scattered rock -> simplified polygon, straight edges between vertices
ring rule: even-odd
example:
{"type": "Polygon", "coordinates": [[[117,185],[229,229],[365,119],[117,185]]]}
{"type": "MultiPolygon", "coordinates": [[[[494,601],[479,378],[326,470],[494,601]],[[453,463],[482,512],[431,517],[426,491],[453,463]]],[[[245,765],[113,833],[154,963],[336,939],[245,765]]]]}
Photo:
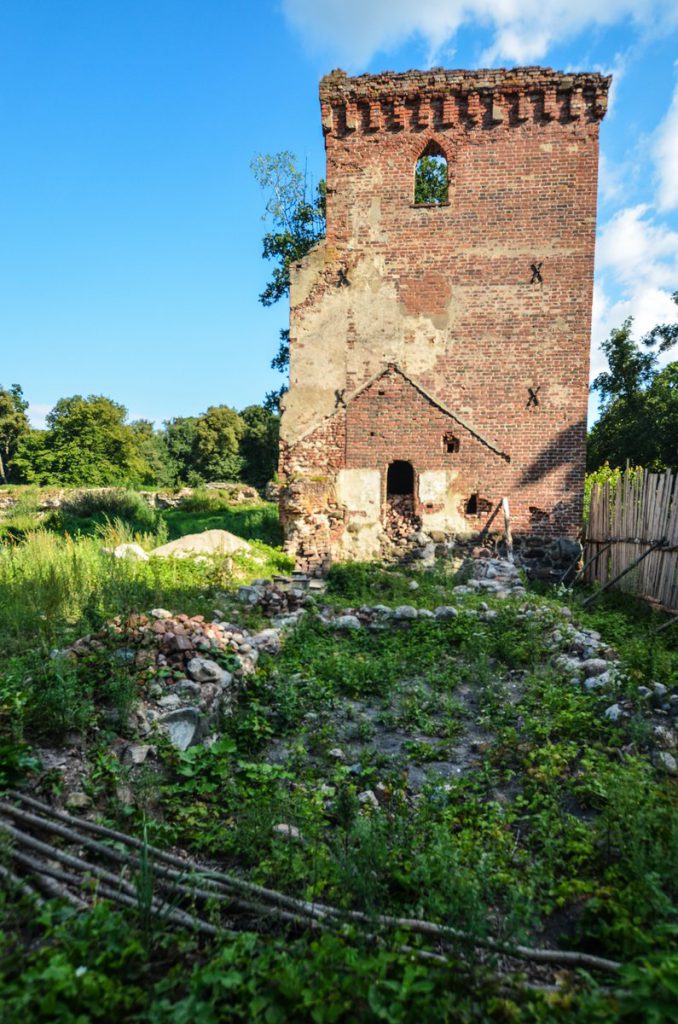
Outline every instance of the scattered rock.
{"type": "Polygon", "coordinates": [[[161,608],[150,609],[152,610],[149,613],[150,616],[158,620],[165,620],[171,618],[172,616],[171,612],[165,609],[161,608]]]}
{"type": "Polygon", "coordinates": [[[417,618],[417,609],[409,605],[402,605],[395,608],[393,614],[394,618],[398,620],[411,620],[417,618]]]}
{"type": "Polygon", "coordinates": [[[122,764],[136,765],[140,765],[144,763],[149,756],[156,753],[156,749],[153,745],[137,743],[128,743],[123,751],[122,758],[122,764]]]}
{"type": "Polygon", "coordinates": [[[82,810],[89,807],[91,804],[91,799],[87,794],[81,791],[74,791],[68,795],[65,801],[65,806],[71,810],[82,810]]]}
{"type": "Polygon", "coordinates": [[[581,663],[581,669],[586,673],[587,677],[598,676],[607,672],[609,665],[607,661],[601,658],[590,658],[581,663]]]}
{"type": "Polygon", "coordinates": [[[303,843],[304,839],[299,829],[293,825],[285,823],[279,823],[273,826],[273,830],[274,834],[287,838],[287,839],[303,843]]]}
{"type": "Polygon", "coordinates": [[[215,683],[225,686],[229,686],[232,682],[233,676],[214,661],[203,657],[193,657],[187,664],[186,668],[189,675],[192,679],[199,683],[215,683]]]}
{"type": "Polygon", "coordinates": [[[358,794],[359,803],[363,806],[368,806],[378,810],[379,806],[379,801],[373,790],[369,789],[358,794]]]}
{"type": "Polygon", "coordinates": [[[123,543],[114,548],[113,553],[113,557],[139,561],[149,561],[149,556],[138,543],[123,543]]]}
{"type": "Polygon", "coordinates": [[[197,742],[199,738],[200,715],[197,709],[193,707],[187,707],[173,711],[159,719],[158,723],[160,728],[165,732],[170,742],[180,751],[184,751],[197,742]]]}
{"type": "Polygon", "coordinates": [[[619,704],[615,703],[607,708],[604,713],[605,717],[609,719],[610,721],[615,722],[619,721],[622,717],[624,712],[619,704]]]}
{"type": "Polygon", "coordinates": [[[658,745],[666,749],[671,750],[675,749],[678,744],[678,738],[675,732],[669,727],[662,725],[657,725],[654,730],[654,735],[658,745]]]}
{"type": "Polygon", "coordinates": [[[667,751],[661,751],[656,756],[657,765],[670,775],[676,775],[678,772],[678,765],[674,756],[667,751]]]}
{"type": "Polygon", "coordinates": [[[343,630],[355,630],[360,629],[362,625],[358,617],[352,614],[345,614],[337,616],[333,621],[332,624],[336,629],[343,630]]]}
{"type": "Polygon", "coordinates": [[[238,551],[251,551],[251,544],[227,531],[214,529],[184,536],[152,550],[151,555],[158,557],[176,557],[183,558],[195,555],[220,555],[231,554],[238,551]]]}
{"type": "Polygon", "coordinates": [[[459,614],[457,608],[450,606],[439,606],[435,609],[434,614],[435,618],[439,620],[444,620],[457,618],[459,614]]]}

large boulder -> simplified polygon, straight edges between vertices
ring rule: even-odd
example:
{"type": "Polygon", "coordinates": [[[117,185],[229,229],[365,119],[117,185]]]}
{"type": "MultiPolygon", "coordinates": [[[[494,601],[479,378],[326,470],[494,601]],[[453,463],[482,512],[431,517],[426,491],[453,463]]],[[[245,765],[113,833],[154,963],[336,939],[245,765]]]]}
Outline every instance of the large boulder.
{"type": "Polygon", "coordinates": [[[246,541],[224,530],[213,529],[194,534],[190,534],[172,541],[152,550],[150,554],[160,557],[175,557],[184,558],[199,555],[218,555],[231,554],[238,551],[248,551],[252,548],[246,541]]]}

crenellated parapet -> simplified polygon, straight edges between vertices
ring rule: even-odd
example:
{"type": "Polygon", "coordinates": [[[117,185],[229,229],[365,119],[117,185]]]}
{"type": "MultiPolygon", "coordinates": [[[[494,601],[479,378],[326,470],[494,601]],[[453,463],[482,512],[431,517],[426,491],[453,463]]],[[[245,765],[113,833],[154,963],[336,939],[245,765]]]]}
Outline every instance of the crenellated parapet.
{"type": "Polygon", "coordinates": [[[437,69],[350,77],[342,70],[334,70],[319,83],[323,132],[339,137],[380,132],[439,130],[532,123],[598,121],[604,117],[607,107],[611,77],[593,73],[568,74],[541,67],[474,71],[437,69]]]}

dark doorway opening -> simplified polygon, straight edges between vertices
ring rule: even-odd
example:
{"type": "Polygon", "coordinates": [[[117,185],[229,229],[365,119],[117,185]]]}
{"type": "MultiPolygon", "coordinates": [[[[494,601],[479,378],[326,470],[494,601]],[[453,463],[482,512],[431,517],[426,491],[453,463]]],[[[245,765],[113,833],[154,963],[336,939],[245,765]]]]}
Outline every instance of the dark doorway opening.
{"type": "Polygon", "coordinates": [[[388,466],[386,483],[387,497],[385,509],[385,529],[391,540],[398,544],[406,541],[409,535],[421,528],[421,521],[415,514],[414,491],[414,470],[411,463],[403,460],[396,460],[388,466]]]}
{"type": "Polygon", "coordinates": [[[389,465],[387,475],[387,496],[414,496],[414,472],[412,464],[406,461],[396,460],[389,465]]]}

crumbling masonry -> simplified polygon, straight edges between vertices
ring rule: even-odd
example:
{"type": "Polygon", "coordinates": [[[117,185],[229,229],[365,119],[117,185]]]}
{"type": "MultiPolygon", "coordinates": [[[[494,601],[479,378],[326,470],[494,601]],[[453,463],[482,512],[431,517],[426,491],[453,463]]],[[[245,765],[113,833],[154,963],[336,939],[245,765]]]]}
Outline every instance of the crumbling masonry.
{"type": "Polygon", "coordinates": [[[288,549],[306,569],[335,559],[379,557],[398,509],[434,535],[471,534],[481,530],[503,496],[509,497],[514,533],[575,537],[582,512],[596,204],[599,123],[605,114],[610,78],[594,74],[563,74],[537,67],[511,70],[407,72],[350,78],[338,70],[319,84],[327,160],[327,238],[292,269],[290,327],[290,389],[285,398],[280,459],[282,516],[288,549]],[[423,204],[414,202],[415,166],[427,154],[446,161],[447,201],[423,204]]]}

